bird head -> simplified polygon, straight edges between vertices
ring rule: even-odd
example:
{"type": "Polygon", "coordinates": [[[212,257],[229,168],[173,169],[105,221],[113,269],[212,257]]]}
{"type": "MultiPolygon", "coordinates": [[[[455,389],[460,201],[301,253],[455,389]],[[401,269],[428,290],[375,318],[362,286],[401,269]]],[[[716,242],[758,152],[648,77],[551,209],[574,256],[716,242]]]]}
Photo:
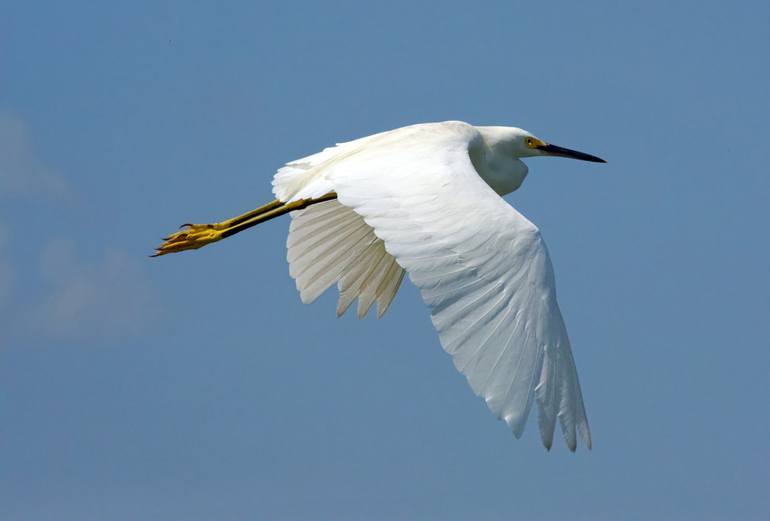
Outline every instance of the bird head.
{"type": "Polygon", "coordinates": [[[564,157],[586,161],[601,163],[606,163],[606,161],[596,156],[552,144],[545,141],[522,129],[515,129],[511,137],[515,156],[519,158],[527,157],[548,156],[564,157]]]}

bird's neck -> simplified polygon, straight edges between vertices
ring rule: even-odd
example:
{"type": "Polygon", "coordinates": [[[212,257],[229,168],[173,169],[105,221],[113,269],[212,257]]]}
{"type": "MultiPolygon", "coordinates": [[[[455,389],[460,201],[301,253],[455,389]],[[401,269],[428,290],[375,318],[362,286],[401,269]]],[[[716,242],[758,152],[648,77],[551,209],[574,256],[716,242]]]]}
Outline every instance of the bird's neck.
{"type": "Polygon", "coordinates": [[[471,160],[480,177],[497,193],[501,196],[512,192],[519,188],[528,173],[528,167],[499,142],[488,142],[483,139],[469,150],[471,160]]]}

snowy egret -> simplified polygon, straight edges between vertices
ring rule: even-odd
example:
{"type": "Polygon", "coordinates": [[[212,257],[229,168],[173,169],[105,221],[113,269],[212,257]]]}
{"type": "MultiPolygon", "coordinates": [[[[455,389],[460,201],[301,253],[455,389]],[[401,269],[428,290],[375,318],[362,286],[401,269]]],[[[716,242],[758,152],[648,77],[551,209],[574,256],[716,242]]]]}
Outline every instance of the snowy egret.
{"type": "Polygon", "coordinates": [[[305,303],[310,303],[335,282],[339,290],[338,317],[358,298],[357,315],[362,319],[376,301],[378,317],[388,309],[406,272],[421,291],[444,350],[452,355],[455,366],[496,416],[506,422],[517,438],[522,434],[533,402],[538,403],[540,435],[545,448],[551,448],[557,417],[569,449],[575,451],[578,433],[590,449],[591,437],[570,344],[556,299],[554,277],[548,253],[537,227],[501,198],[519,187],[529,171],[521,157],[558,156],[603,163],[598,157],[549,144],[524,130],[512,127],[472,126],[459,120],[409,126],[342,143],[280,167],[273,180],[274,201],[243,215],[215,224],[189,224],[165,239],[154,256],[196,248],[215,242],[290,211],[292,219],[287,243],[289,270],[305,303]]]}

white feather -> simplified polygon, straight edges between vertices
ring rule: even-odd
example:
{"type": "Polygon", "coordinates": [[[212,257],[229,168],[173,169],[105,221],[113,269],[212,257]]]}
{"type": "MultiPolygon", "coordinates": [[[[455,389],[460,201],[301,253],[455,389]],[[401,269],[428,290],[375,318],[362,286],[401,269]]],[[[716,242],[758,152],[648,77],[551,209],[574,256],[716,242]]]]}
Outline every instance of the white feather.
{"type": "Polygon", "coordinates": [[[383,315],[394,298],[403,276],[403,270],[385,250],[383,243],[357,213],[335,201],[331,200],[311,206],[301,211],[293,212],[287,244],[287,257],[290,268],[290,275],[295,279],[302,301],[306,303],[312,302],[334,283],[339,283],[340,299],[337,314],[342,315],[352,302],[359,298],[358,318],[364,318],[374,301],[378,302],[378,318],[383,315]]]}

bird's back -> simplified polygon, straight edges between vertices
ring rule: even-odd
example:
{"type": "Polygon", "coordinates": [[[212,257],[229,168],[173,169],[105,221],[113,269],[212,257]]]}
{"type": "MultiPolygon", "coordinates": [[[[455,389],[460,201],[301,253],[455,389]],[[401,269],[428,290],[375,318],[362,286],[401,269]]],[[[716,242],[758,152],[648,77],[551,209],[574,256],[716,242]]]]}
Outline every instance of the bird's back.
{"type": "MultiPolygon", "coordinates": [[[[319,197],[334,190],[333,184],[329,180],[326,174],[337,165],[354,157],[363,154],[369,157],[387,157],[391,151],[417,149],[428,140],[438,135],[462,136],[469,144],[479,142],[480,135],[477,129],[468,123],[457,121],[416,124],[378,133],[351,141],[337,144],[312,155],[291,161],[278,170],[273,180],[273,191],[277,199],[283,202],[319,197]]],[[[388,170],[384,168],[382,174],[387,176],[388,170]]],[[[392,164],[391,169],[398,165],[392,164]]]]}

